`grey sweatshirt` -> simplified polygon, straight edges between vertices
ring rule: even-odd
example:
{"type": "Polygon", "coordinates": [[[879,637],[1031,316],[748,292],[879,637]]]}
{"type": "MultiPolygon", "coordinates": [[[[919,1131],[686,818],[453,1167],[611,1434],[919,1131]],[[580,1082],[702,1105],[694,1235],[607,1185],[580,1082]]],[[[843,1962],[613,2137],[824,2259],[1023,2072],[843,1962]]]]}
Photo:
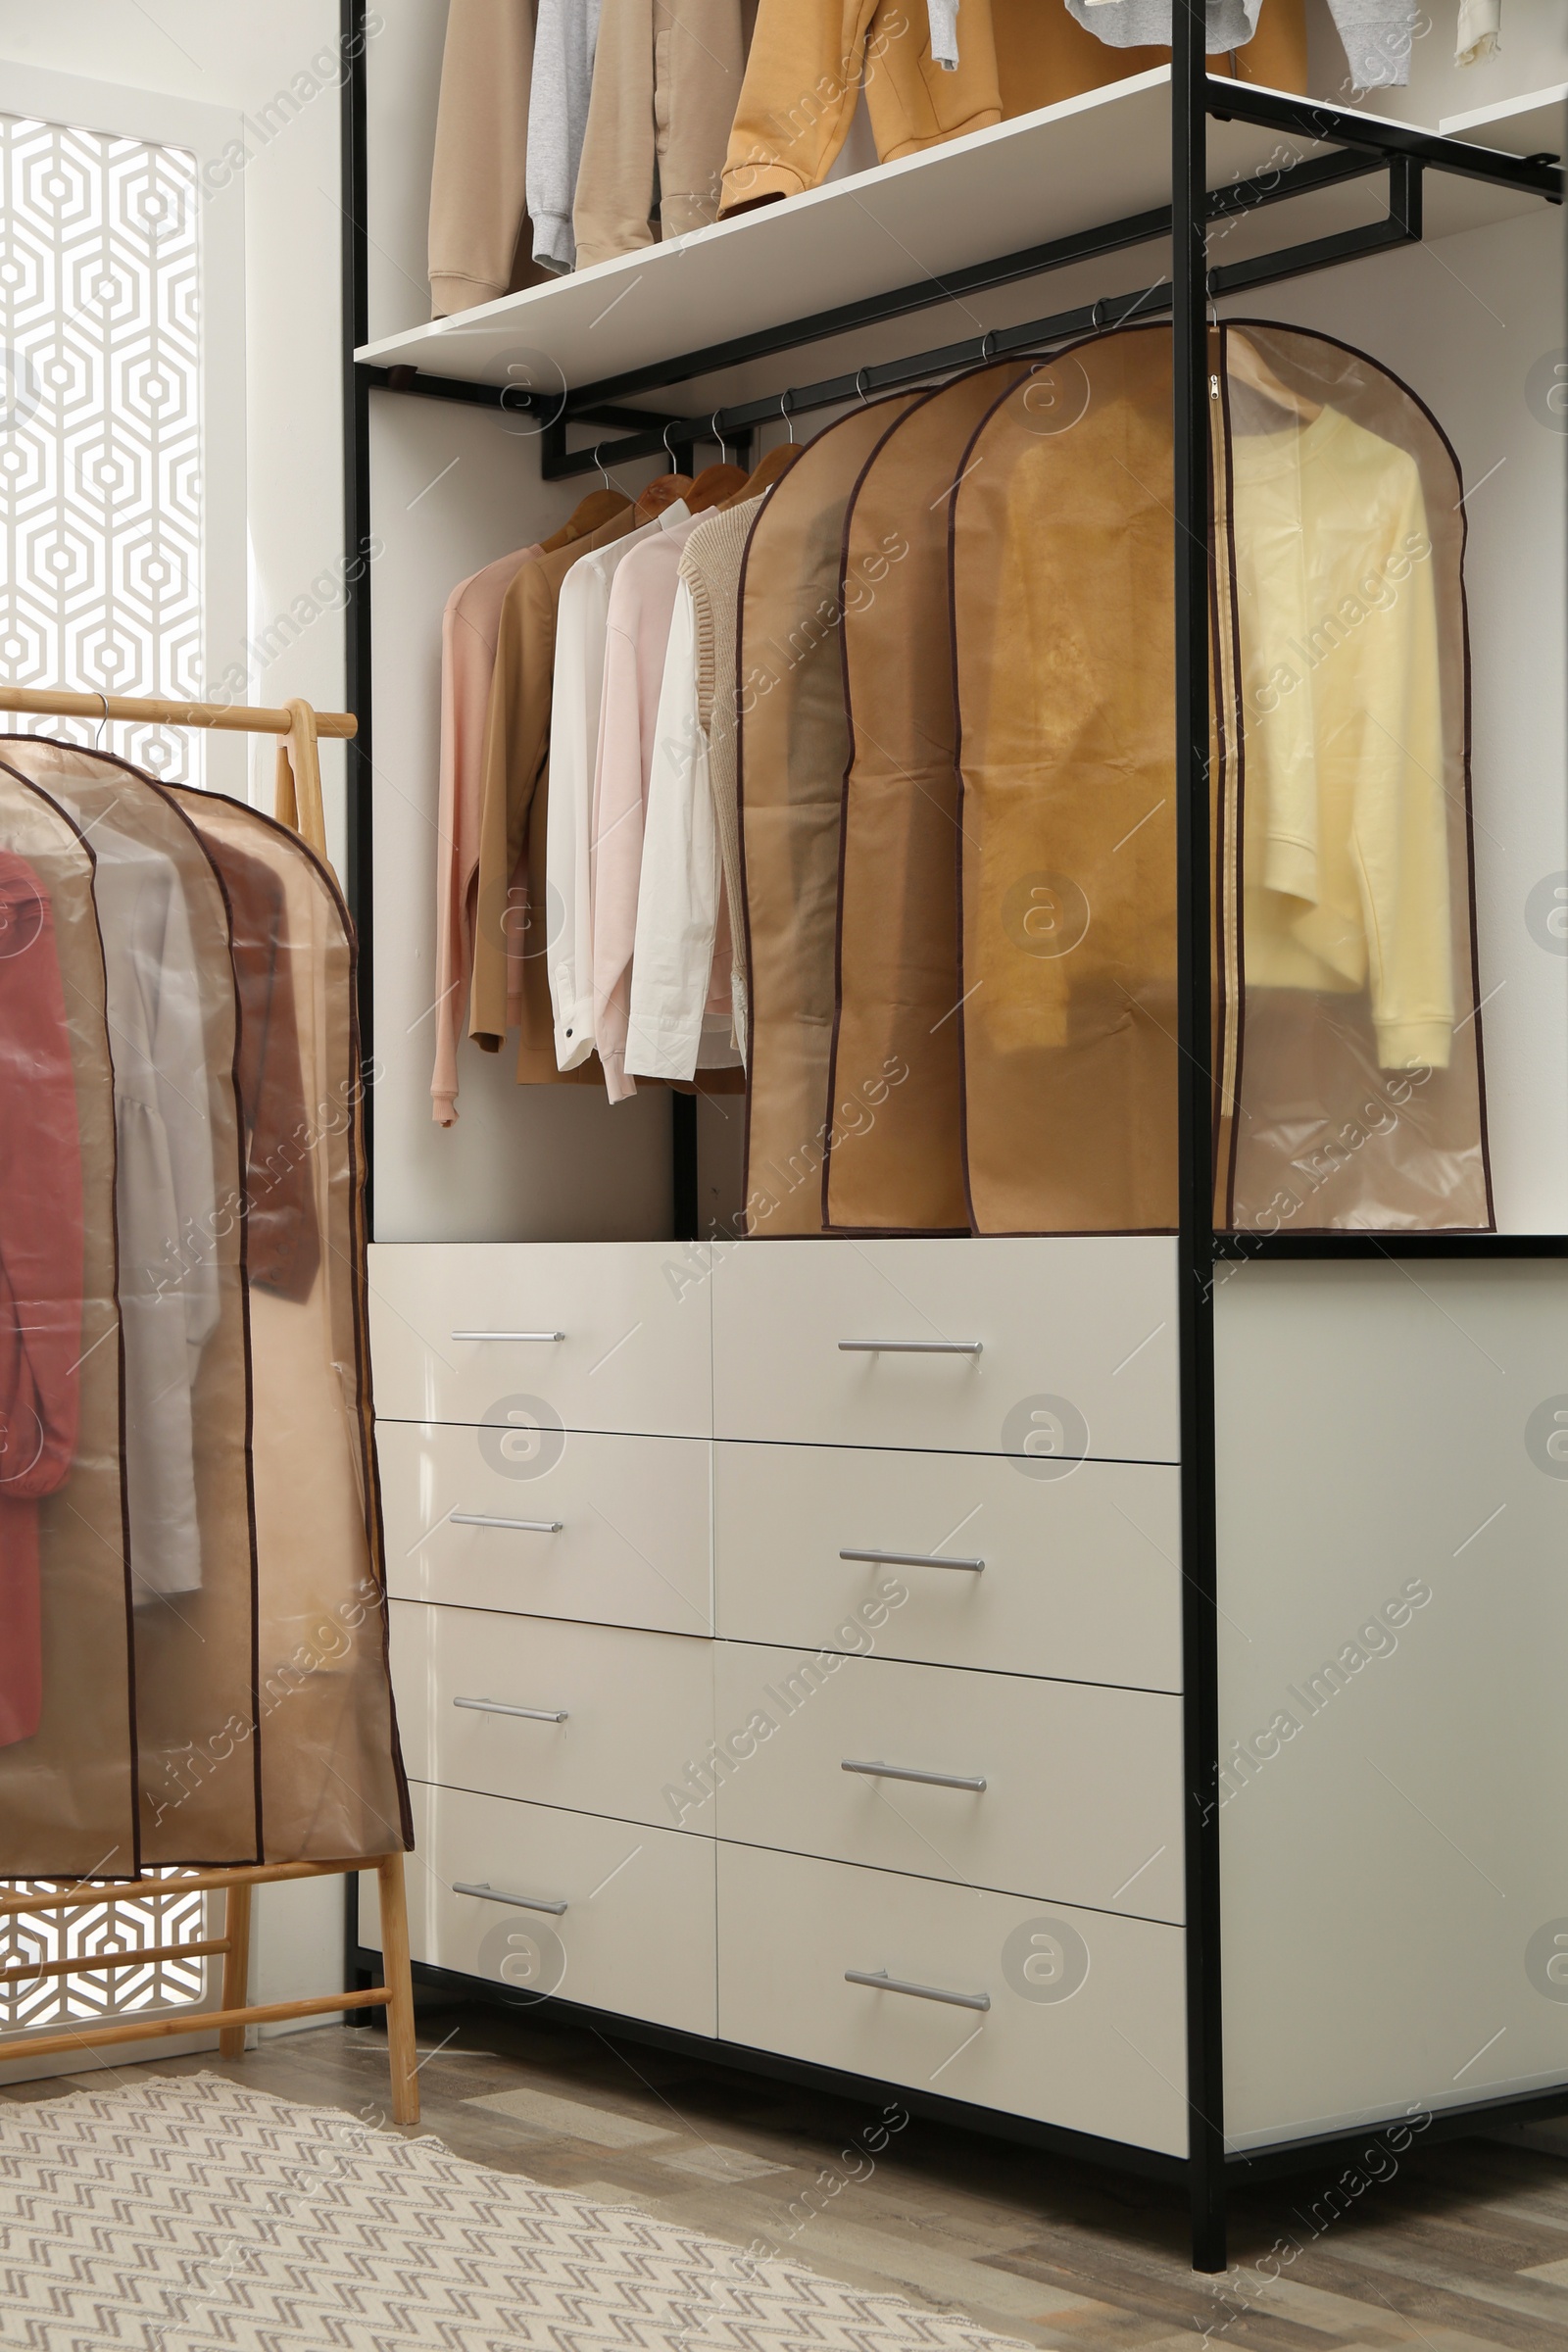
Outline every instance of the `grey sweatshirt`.
{"type": "MultiPolygon", "coordinates": [[[[1347,55],[1354,87],[1363,89],[1403,84],[1408,80],[1409,51],[1420,12],[1415,0],[1328,0],[1347,55]]],[[[1065,0],[1071,16],[1112,48],[1170,45],[1172,0],[1065,0]]],[[[1245,47],[1255,30],[1262,0],[1205,0],[1205,47],[1210,54],[1245,47]]]]}
{"type": "Polygon", "coordinates": [[[601,0],[538,0],[528,119],[526,162],[526,200],[534,227],[534,261],[556,273],[568,273],[575,265],[572,208],[589,104],[601,0]]]}

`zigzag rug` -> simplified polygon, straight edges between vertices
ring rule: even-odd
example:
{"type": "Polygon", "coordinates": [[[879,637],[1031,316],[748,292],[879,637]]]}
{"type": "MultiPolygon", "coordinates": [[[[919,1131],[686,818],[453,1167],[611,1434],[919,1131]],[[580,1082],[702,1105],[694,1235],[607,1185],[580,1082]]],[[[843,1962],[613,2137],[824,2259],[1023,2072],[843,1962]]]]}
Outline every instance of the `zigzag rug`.
{"type": "Polygon", "coordinates": [[[1025,2352],[973,2323],[772,2261],[630,2207],[610,2206],[454,2157],[433,2137],[409,2141],[339,2110],[303,2106],[205,2074],[28,2102],[0,2102],[0,2346],[39,2352],[1025,2352]]]}

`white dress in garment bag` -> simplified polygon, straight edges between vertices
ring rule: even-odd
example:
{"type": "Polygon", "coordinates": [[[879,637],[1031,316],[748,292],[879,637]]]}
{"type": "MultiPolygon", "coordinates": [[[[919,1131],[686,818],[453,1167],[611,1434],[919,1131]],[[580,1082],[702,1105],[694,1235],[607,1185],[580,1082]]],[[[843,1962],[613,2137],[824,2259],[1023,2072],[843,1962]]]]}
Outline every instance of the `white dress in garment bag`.
{"type": "Polygon", "coordinates": [[[95,895],[107,971],[107,1010],[114,1069],[118,1160],[116,1194],[124,1368],[125,1461],[134,1600],[140,1605],[199,1588],[202,1569],[196,1497],[192,1387],[220,1310],[215,1233],[219,1215],[200,987],[183,890],[173,864],[162,852],[100,819],[90,835],[96,857],[95,895]]]}

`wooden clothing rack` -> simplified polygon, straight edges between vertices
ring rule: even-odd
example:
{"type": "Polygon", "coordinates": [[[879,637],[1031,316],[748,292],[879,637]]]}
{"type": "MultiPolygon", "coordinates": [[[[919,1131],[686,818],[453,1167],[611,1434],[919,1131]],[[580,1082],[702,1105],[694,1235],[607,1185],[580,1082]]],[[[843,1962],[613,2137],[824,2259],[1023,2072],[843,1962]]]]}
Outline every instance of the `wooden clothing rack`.
{"type": "Polygon", "coordinates": [[[82,1882],[52,1893],[12,1894],[0,1899],[0,1918],[59,1910],[140,1891],[160,1893],[222,1890],[225,1894],[224,1935],[217,1938],[12,1966],[0,1971],[0,1987],[47,1977],[112,1974],[159,1960],[223,1954],[222,2005],[217,2010],[179,2010],[112,2024],[90,2022],[55,2033],[0,2037],[0,2058],[52,2056],[122,2043],[217,2030],[221,2057],[243,2055],[246,2027],[375,2006],[386,2008],[394,2122],[416,2125],[419,2117],[412,1978],[402,1851],[369,1858],[243,1866],[201,1871],[186,1876],[107,1883],[82,1882]],[[260,2005],[247,2002],[252,1889],[259,1884],[341,1875],[373,1869],[377,1874],[384,1937],[382,1985],[260,2005]]]}
{"type": "Polygon", "coordinates": [[[115,720],[279,736],[273,812],[324,859],[327,848],[317,741],[321,738],[349,739],[357,733],[359,723],[352,713],[318,711],[302,699],[293,699],[279,709],[75,692],[0,687],[0,711],[28,715],[73,716],[102,723],[115,720]]]}
{"type": "MultiPolygon", "coordinates": [[[[221,2006],[216,2010],[181,2010],[110,2024],[87,2021],[60,2032],[0,2037],[0,2060],[72,2054],[91,2048],[217,2030],[221,2057],[242,2055],[246,2027],[378,2006],[386,2008],[393,2121],[416,2125],[419,2116],[413,1995],[403,1852],[366,1858],[208,1868],[185,1876],[107,1883],[81,1882],[63,1890],[0,1897],[0,1919],[62,1910],[123,1893],[223,1891],[225,1933],[219,1938],[0,1968],[0,1987],[60,1976],[110,1975],[153,1961],[223,1954],[221,2006]],[[382,1984],[298,2000],[257,2004],[247,2002],[252,1888],[261,1884],[350,1874],[376,1871],[384,1937],[382,1984]]],[[[326,844],[317,739],[353,737],[358,722],[350,712],[318,712],[301,699],[273,709],[0,686],[0,711],[203,728],[279,736],[275,814],[324,858],[326,844]]]]}

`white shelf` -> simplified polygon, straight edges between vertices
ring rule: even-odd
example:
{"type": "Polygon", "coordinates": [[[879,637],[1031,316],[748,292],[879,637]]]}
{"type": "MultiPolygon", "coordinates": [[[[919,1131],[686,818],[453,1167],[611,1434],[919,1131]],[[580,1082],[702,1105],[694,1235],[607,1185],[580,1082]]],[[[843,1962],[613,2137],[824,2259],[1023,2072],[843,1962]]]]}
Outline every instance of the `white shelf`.
{"type": "MultiPolygon", "coordinates": [[[[362,348],[357,357],[375,366],[412,366],[433,375],[553,392],[603,380],[678,354],[766,329],[787,316],[823,311],[1163,206],[1169,202],[1169,71],[1162,68],[788,200],[362,348]]],[[[1384,181],[1374,177],[1285,206],[1271,206],[1227,233],[1226,259],[1314,237],[1381,215],[1384,181]]],[[[1209,122],[1208,178],[1213,187],[1330,151],[1317,142],[1237,122],[1209,122]]],[[[1548,91],[1457,119],[1443,128],[1522,155],[1561,145],[1561,91],[1548,91]]],[[[1426,177],[1426,234],[1434,238],[1535,208],[1541,199],[1432,172],[1426,177]]],[[[966,324],[931,334],[976,332],[974,304],[964,303],[966,324]]],[[[1163,254],[1152,266],[1137,264],[1146,278],[1161,273],[1163,254]]]]}

